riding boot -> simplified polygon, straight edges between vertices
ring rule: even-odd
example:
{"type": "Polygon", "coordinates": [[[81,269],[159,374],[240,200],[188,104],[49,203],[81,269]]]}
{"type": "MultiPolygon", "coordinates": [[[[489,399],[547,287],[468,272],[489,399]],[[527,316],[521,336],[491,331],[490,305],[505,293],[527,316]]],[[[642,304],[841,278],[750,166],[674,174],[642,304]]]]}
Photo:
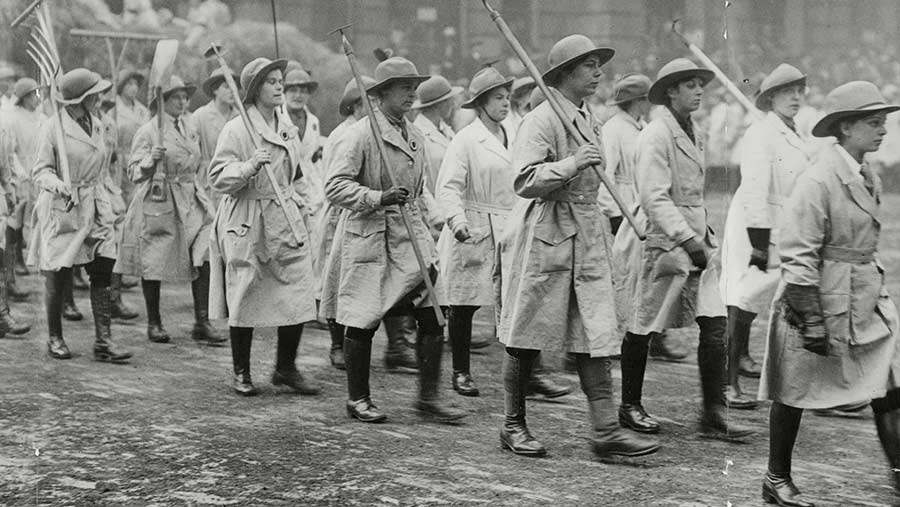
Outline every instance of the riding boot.
{"type": "Polygon", "coordinates": [[[61,280],[62,314],[63,318],[70,321],[79,321],[83,320],[83,315],[75,305],[73,289],[73,268],[63,268],[60,270],[61,280]]]}
{"type": "Polygon", "coordinates": [[[582,390],[588,399],[593,432],[592,446],[594,453],[600,457],[618,456],[633,457],[655,453],[660,447],[659,442],[652,438],[638,435],[620,427],[618,422],[612,393],[611,360],[606,357],[591,358],[589,354],[574,354],[582,390]]]}
{"type": "Polygon", "coordinates": [[[872,405],[876,427],[880,442],[891,469],[891,476],[895,493],[900,495],[900,389],[893,389],[887,393],[886,397],[871,401],[872,405]]]}
{"type": "Polygon", "coordinates": [[[687,357],[688,353],[687,349],[678,345],[673,337],[667,334],[665,331],[658,333],[651,333],[651,337],[649,349],[649,356],[655,359],[670,362],[681,362],[687,357]]]}
{"type": "MultiPolygon", "coordinates": [[[[7,285],[0,283],[0,338],[10,335],[21,335],[30,331],[30,325],[18,322],[11,316],[9,304],[9,293],[7,285]]],[[[0,263],[10,261],[10,259],[4,255],[4,251],[0,249],[0,263]]],[[[9,265],[0,264],[0,271],[4,271],[4,267],[8,268],[9,265]]],[[[4,274],[8,274],[10,271],[6,269],[4,274]]]]}
{"type": "Polygon", "coordinates": [[[740,363],[744,348],[748,341],[752,323],[756,315],[734,306],[727,306],[727,329],[726,333],[728,356],[726,404],[729,408],[751,410],[757,407],[755,399],[744,394],[741,389],[739,381],[740,371],[740,363]]]}
{"type": "Polygon", "coordinates": [[[527,350],[507,349],[503,356],[502,372],[504,388],[505,416],[500,432],[500,441],[504,449],[508,449],[517,454],[525,456],[542,456],[546,454],[546,448],[532,436],[526,425],[526,386],[531,377],[531,372],[537,351],[527,350]]]}
{"type": "Polygon", "coordinates": [[[726,353],[725,338],[727,322],[726,317],[697,317],[697,322],[700,328],[698,351],[698,366],[703,396],[703,412],[700,423],[701,436],[728,442],[742,441],[753,434],[753,430],[731,423],[728,419],[725,397],[726,363],[726,353]]]}
{"type": "Polygon", "coordinates": [[[474,306],[450,306],[448,318],[448,334],[451,345],[452,355],[452,388],[461,395],[474,397],[479,395],[479,391],[472,378],[470,371],[470,351],[472,336],[472,318],[478,307],[474,306]]]}
{"type": "Polygon", "coordinates": [[[347,327],[343,347],[348,385],[348,399],[346,408],[349,417],[368,423],[377,423],[385,421],[387,416],[381,413],[371,400],[369,382],[373,330],[347,327]]]}
{"type": "Polygon", "coordinates": [[[17,236],[15,252],[16,256],[15,266],[16,274],[20,276],[26,276],[30,275],[30,271],[27,266],[25,260],[23,248],[24,243],[23,228],[16,230],[17,236]]]}
{"type": "MultiPolygon", "coordinates": [[[[435,323],[427,329],[420,324],[416,344],[416,354],[418,363],[419,396],[414,408],[424,417],[439,422],[450,423],[466,417],[466,413],[448,406],[439,401],[439,390],[441,363],[443,352],[443,337],[442,328],[435,323]]],[[[430,317],[436,321],[433,312],[430,317]]],[[[432,311],[431,307],[427,309],[428,313],[432,311]]],[[[418,322],[422,321],[417,317],[418,322]]]]}
{"type": "Polygon", "coordinates": [[[198,270],[198,277],[191,284],[194,305],[195,321],[192,331],[192,338],[196,341],[212,346],[225,346],[226,339],[214,328],[209,319],[208,305],[210,276],[210,264],[206,261],[198,270]]]}
{"type": "MultiPolygon", "coordinates": [[[[739,374],[749,378],[760,378],[762,370],[762,365],[751,357],[749,353],[749,343],[750,331],[748,330],[746,337],[742,343],[739,359],[739,374]]],[[[755,318],[756,314],[753,314],[753,318],[755,318]]],[[[751,325],[753,319],[751,319],[751,325]]]]}
{"type": "Polygon", "coordinates": [[[73,283],[72,284],[73,289],[78,290],[89,290],[89,283],[84,279],[82,267],[76,266],[72,268],[73,283]]]}
{"type": "Polygon", "coordinates": [[[618,418],[621,426],[643,433],[654,434],[660,431],[660,424],[646,412],[642,404],[642,388],[644,380],[651,335],[638,335],[626,332],[621,348],[622,402],[618,410],[618,418]]]}
{"type": "Polygon", "coordinates": [[[160,292],[161,282],[157,280],[148,280],[141,278],[142,288],[145,301],[148,321],[147,334],[149,341],[156,343],[168,343],[171,337],[163,327],[161,321],[160,308],[160,292]]]}
{"type": "Polygon", "coordinates": [[[111,338],[111,313],[110,290],[108,286],[102,286],[92,281],[90,288],[90,297],[95,329],[94,359],[98,361],[124,364],[132,357],[132,353],[121,349],[114,345],[111,338]]]}
{"type": "Polygon", "coordinates": [[[72,356],[63,338],[62,325],[62,293],[63,277],[69,276],[62,271],[56,272],[48,272],[43,272],[45,284],[45,308],[48,326],[48,341],[47,346],[50,357],[57,359],[70,359],[72,356]]]}
{"type": "Polygon", "coordinates": [[[303,324],[287,326],[280,326],[277,330],[278,337],[277,346],[276,365],[271,380],[273,385],[289,387],[299,394],[308,395],[317,395],[321,393],[321,389],[299,372],[296,366],[296,357],[302,334],[303,324]]]}
{"type": "Polygon", "coordinates": [[[543,366],[542,361],[542,354],[538,353],[532,367],[531,377],[527,386],[527,391],[528,395],[541,395],[545,398],[550,399],[564,396],[572,392],[572,387],[563,386],[554,382],[543,366]]]}
{"type": "Polygon", "coordinates": [[[345,363],[343,347],[345,328],[343,325],[337,323],[335,319],[327,319],[327,323],[331,341],[330,353],[329,353],[331,365],[336,368],[342,370],[346,368],[345,363]]]}
{"type": "Polygon", "coordinates": [[[799,499],[800,492],[792,482],[791,473],[791,459],[802,416],[802,409],[788,406],[774,401],[770,409],[769,422],[769,448],[768,469],[763,482],[762,493],[763,500],[768,503],[774,503],[780,506],[801,507],[814,507],[814,504],[799,499]]]}
{"type": "Polygon", "coordinates": [[[258,394],[257,388],[253,385],[250,368],[250,364],[253,334],[253,328],[245,327],[230,327],[229,331],[232,353],[234,377],[232,383],[233,390],[237,393],[243,396],[254,396],[258,394]]]}
{"type": "Polygon", "coordinates": [[[387,341],[384,359],[386,369],[391,373],[402,373],[415,374],[418,368],[410,338],[415,335],[416,329],[415,319],[410,315],[393,315],[389,314],[384,316],[383,320],[387,341]]]}
{"type": "Polygon", "coordinates": [[[16,271],[15,267],[17,244],[17,231],[7,226],[6,231],[6,248],[1,251],[3,256],[4,272],[6,279],[5,283],[8,293],[8,297],[16,301],[23,301],[28,300],[29,292],[21,289],[17,284],[16,279],[16,271]]]}
{"type": "Polygon", "coordinates": [[[122,301],[121,292],[122,275],[114,273],[111,275],[110,292],[112,304],[112,319],[131,320],[136,318],[139,316],[137,312],[122,301]]]}

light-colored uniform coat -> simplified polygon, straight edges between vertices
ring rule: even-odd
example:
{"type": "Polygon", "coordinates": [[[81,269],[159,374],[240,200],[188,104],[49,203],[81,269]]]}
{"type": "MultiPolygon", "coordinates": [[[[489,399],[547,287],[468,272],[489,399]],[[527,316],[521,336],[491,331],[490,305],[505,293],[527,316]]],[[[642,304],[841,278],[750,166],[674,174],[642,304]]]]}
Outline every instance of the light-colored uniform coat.
{"type": "Polygon", "coordinates": [[[759,314],[769,309],[780,275],[779,271],[780,261],[778,245],[782,227],[784,201],[793,190],[797,177],[805,171],[810,162],[807,144],[773,112],[769,112],[764,119],[759,120],[748,129],[742,143],[744,147],[741,163],[741,183],[732,200],[727,217],[721,250],[722,254],[722,273],[720,279],[720,289],[726,304],[750,312],[759,314]],[[746,228],[770,229],[769,262],[768,269],[764,272],[748,265],[752,250],[746,228]]]}
{"type": "Polygon", "coordinates": [[[489,306],[494,304],[494,283],[492,279],[496,246],[499,242],[510,210],[517,199],[513,187],[515,176],[509,151],[495,135],[491,133],[479,118],[456,134],[449,145],[439,172],[436,199],[446,222],[437,245],[441,278],[442,300],[451,305],[489,306]],[[454,237],[453,228],[466,223],[471,238],[461,243],[454,237]]]}
{"type": "Polygon", "coordinates": [[[425,141],[424,145],[428,163],[426,174],[426,187],[431,196],[435,195],[436,187],[436,183],[441,165],[450,142],[455,135],[453,129],[442,120],[437,127],[433,122],[420,113],[414,120],[413,124],[419,129],[424,137],[425,141]]]}
{"type": "Polygon", "coordinates": [[[150,120],[151,114],[148,108],[137,100],[134,101],[134,106],[130,107],[124,103],[121,97],[117,96],[115,109],[112,113],[115,117],[117,128],[117,162],[121,176],[121,181],[114,182],[121,187],[126,199],[130,198],[133,191],[134,184],[128,175],[128,160],[134,136],[139,129],[150,120]]]}
{"type": "Polygon", "coordinates": [[[48,119],[39,109],[31,111],[19,106],[13,106],[0,120],[0,143],[4,154],[2,162],[4,170],[8,171],[6,182],[14,192],[16,197],[16,210],[10,210],[10,220],[9,225],[14,228],[18,228],[29,223],[35,197],[31,182],[31,171],[34,166],[41,138],[41,130],[48,119]]]}
{"type": "Polygon", "coordinates": [[[221,113],[213,100],[194,111],[191,115],[198,130],[200,150],[200,160],[198,178],[199,183],[210,199],[215,209],[218,205],[221,196],[212,191],[208,179],[208,168],[215,151],[218,138],[226,122],[238,115],[237,109],[233,110],[231,116],[227,117],[221,113]]]}
{"type": "MultiPolygon", "coordinates": [[[[255,151],[250,134],[245,128],[241,118],[234,118],[225,125],[209,168],[209,183],[214,190],[224,194],[218,207],[210,237],[211,282],[210,291],[210,318],[228,318],[229,325],[235,327],[262,327],[294,325],[314,320],[316,315],[310,243],[305,222],[298,224],[304,236],[302,246],[296,242],[264,168],[255,173],[249,161],[255,151]]],[[[261,139],[261,146],[267,149],[272,157],[271,168],[290,205],[296,206],[301,216],[305,214],[304,204],[298,195],[290,190],[299,166],[299,142],[296,129],[285,116],[278,112],[278,132],[268,125],[254,105],[246,109],[251,122],[261,139]]]]}
{"type": "Polygon", "coordinates": [[[304,105],[306,116],[305,130],[300,141],[300,153],[301,161],[300,166],[304,177],[296,181],[302,185],[298,186],[297,190],[305,199],[306,204],[313,213],[317,213],[323,205],[325,200],[324,193],[325,167],[321,159],[314,163],[311,158],[317,150],[323,146],[322,137],[320,133],[319,119],[304,105]]]}
{"type": "Polygon", "coordinates": [[[799,408],[824,408],[882,397],[888,389],[900,386],[900,353],[898,349],[898,312],[886,289],[883,269],[877,258],[877,248],[881,227],[879,212],[880,180],[873,174],[875,198],[867,191],[858,164],[851,168],[848,155],[836,143],[819,152],[812,167],[799,177],[785,209],[784,232],[781,236],[781,279],[771,317],[759,397],[799,408]],[[803,339],[799,331],[784,320],[781,296],[786,283],[818,287],[820,300],[830,347],[828,357],[819,356],[803,348],[803,339]]]}
{"type": "Polygon", "coordinates": [[[635,178],[640,204],[637,220],[644,223],[647,239],[641,244],[631,227],[621,227],[615,239],[615,265],[624,272],[616,279],[624,281],[615,288],[622,304],[618,316],[625,317],[624,330],[642,335],[674,328],[690,327],[697,316],[710,317],[725,316],[725,307],[718,290],[719,263],[716,238],[708,225],[704,197],[705,170],[703,144],[695,124],[696,145],[680,126],[670,110],[665,108],[657,119],[650,122],[638,139],[635,178]],[[698,271],[681,244],[694,237],[706,247],[709,261],[706,270],[698,271]]]}
{"type": "Polygon", "coordinates": [[[418,241],[426,266],[432,266],[436,259],[435,244],[421,211],[424,174],[427,164],[424,147],[424,138],[419,130],[404,119],[409,139],[404,140],[399,129],[388,122],[381,111],[376,111],[376,117],[381,130],[388,160],[397,185],[408,188],[416,202],[407,207],[415,237],[411,239],[397,206],[380,206],[381,193],[392,186],[386,169],[383,165],[367,117],[352,125],[335,147],[325,187],[326,196],[332,203],[345,209],[339,219],[327,265],[321,305],[324,315],[334,315],[338,323],[357,328],[374,329],[386,312],[402,300],[408,300],[418,306],[430,306],[424,292],[424,282],[410,241],[418,241]]]}
{"type": "Polygon", "coordinates": [[[39,190],[34,209],[34,225],[29,243],[28,264],[37,266],[41,271],[56,271],[60,269],[90,263],[97,256],[115,259],[117,255],[115,228],[116,215],[112,205],[112,195],[107,184],[109,155],[103,122],[96,116],[92,117],[92,132],[89,136],[64,109],[61,116],[73,193],[77,204],[68,212],[66,199],[46,190],[49,180],[63,180],[57,161],[57,142],[53,126],[56,118],[49,120],[41,134],[41,142],[32,172],[32,181],[39,190]]]}
{"type": "MultiPolygon", "coordinates": [[[[530,200],[517,203],[509,217],[501,252],[502,278],[499,338],[507,347],[587,353],[594,357],[607,357],[618,353],[622,341],[615,330],[613,296],[608,252],[609,224],[597,201],[600,180],[591,168],[578,172],[573,155],[580,143],[570,137],[548,103],[543,103],[524,117],[519,129],[512,153],[516,194],[530,200]]],[[[602,148],[599,126],[590,111],[579,109],[555,90],[569,121],[573,122],[582,136],[602,148]]]]}
{"type": "MultiPolygon", "coordinates": [[[[629,209],[633,210],[638,199],[634,179],[634,169],[638,136],[644,127],[643,122],[636,120],[626,111],[616,108],[617,112],[602,126],[602,133],[607,177],[614,183],[618,194],[629,209]]],[[[601,204],[609,217],[619,217],[623,214],[604,187],[601,191],[601,204]]]]}
{"type": "Polygon", "coordinates": [[[154,178],[144,175],[142,169],[155,166],[150,153],[157,141],[158,127],[155,118],[139,129],[134,138],[129,164],[130,177],[137,185],[126,215],[119,257],[113,272],[141,277],[145,279],[180,282],[190,281],[197,277],[197,268],[209,259],[209,234],[213,211],[212,204],[198,182],[198,166],[200,162],[199,135],[193,121],[184,116],[179,118],[183,134],[176,131],[173,117],[165,114],[162,145],[166,148],[165,158],[156,165],[156,173],[166,175],[162,187],[164,200],[158,202],[150,196],[154,178]]]}

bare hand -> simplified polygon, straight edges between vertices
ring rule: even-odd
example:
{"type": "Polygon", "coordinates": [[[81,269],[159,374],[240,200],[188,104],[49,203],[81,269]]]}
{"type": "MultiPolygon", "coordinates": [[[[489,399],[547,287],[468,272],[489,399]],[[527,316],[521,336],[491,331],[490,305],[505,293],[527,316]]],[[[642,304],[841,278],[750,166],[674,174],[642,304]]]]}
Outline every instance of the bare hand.
{"type": "Polygon", "coordinates": [[[593,144],[586,144],[580,147],[579,147],[574,156],[576,167],[579,171],[595,165],[603,164],[603,154],[600,148],[593,144]]]}
{"type": "Polygon", "coordinates": [[[410,191],[404,187],[392,187],[382,193],[381,200],[381,205],[386,206],[397,204],[404,204],[409,199],[410,191]]]}
{"type": "Polygon", "coordinates": [[[250,160],[250,163],[254,169],[254,170],[259,171],[261,167],[265,164],[271,163],[271,156],[265,148],[261,147],[256,149],[253,155],[250,160]]]}
{"type": "Polygon", "coordinates": [[[456,240],[460,242],[464,242],[471,238],[471,234],[469,232],[468,226],[465,224],[461,224],[454,232],[454,236],[456,240]]]}
{"type": "Polygon", "coordinates": [[[166,151],[166,148],[162,146],[152,146],[150,154],[153,161],[159,161],[164,159],[166,151]]]}
{"type": "Polygon", "coordinates": [[[50,192],[62,197],[68,198],[72,197],[69,190],[63,181],[57,179],[53,179],[46,183],[45,189],[50,192]]]}

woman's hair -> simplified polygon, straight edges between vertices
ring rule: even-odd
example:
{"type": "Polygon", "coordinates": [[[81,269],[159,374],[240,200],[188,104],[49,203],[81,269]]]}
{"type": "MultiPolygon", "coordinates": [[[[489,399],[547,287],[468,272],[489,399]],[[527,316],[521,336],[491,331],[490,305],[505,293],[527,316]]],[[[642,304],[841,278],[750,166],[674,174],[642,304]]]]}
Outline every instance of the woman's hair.
{"type": "Polygon", "coordinates": [[[842,133],[841,126],[845,124],[851,125],[877,113],[867,112],[862,112],[856,114],[850,115],[833,122],[828,133],[837,138],[839,144],[843,143],[846,138],[846,136],[842,133]]]}

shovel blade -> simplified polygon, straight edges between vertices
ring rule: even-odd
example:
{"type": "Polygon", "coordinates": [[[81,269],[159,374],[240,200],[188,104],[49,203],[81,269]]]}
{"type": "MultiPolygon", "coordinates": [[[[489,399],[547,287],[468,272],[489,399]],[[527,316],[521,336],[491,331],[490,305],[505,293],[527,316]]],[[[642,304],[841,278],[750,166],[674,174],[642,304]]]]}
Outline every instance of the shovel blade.
{"type": "Polygon", "coordinates": [[[150,88],[164,87],[168,85],[174,69],[174,63],[177,55],[178,47],[178,40],[172,39],[166,39],[158,41],[148,79],[148,83],[150,88]]]}

